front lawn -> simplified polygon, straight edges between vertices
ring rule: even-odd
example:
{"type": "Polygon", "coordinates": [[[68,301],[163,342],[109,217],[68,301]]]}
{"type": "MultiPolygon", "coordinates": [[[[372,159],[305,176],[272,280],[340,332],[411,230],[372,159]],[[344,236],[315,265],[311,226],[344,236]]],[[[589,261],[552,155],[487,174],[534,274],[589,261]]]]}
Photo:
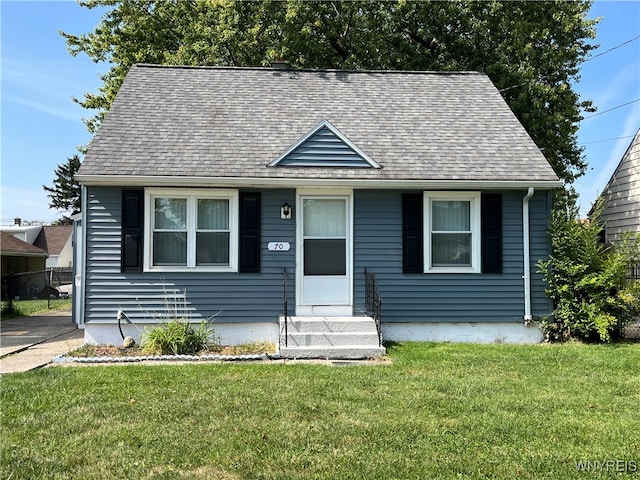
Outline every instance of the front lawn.
{"type": "Polygon", "coordinates": [[[53,298],[48,300],[44,299],[16,300],[12,300],[13,310],[10,312],[6,310],[8,307],[8,301],[2,301],[2,318],[3,320],[20,316],[29,316],[47,312],[53,310],[59,310],[71,308],[72,304],[72,300],[69,298],[53,298]]]}
{"type": "Polygon", "coordinates": [[[640,345],[537,345],[533,346],[428,344],[390,345],[390,361],[371,366],[349,366],[306,363],[236,363],[153,366],[138,365],[50,368],[0,378],[2,442],[0,477],[15,479],[108,479],[371,479],[496,478],[561,479],[634,477],[640,470],[640,345]],[[579,461],[587,471],[577,470],[579,461]]]}

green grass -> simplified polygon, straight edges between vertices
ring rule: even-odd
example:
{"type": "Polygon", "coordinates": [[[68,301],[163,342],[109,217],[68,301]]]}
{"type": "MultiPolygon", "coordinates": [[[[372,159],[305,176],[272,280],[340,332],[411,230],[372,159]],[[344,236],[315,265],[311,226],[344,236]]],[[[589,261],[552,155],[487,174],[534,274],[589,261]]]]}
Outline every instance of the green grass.
{"type": "Polygon", "coordinates": [[[72,302],[70,298],[63,299],[61,298],[46,300],[47,299],[24,300],[13,301],[13,312],[9,313],[4,313],[4,303],[8,304],[8,302],[3,301],[3,309],[2,318],[3,320],[20,316],[30,316],[53,310],[59,310],[69,308],[71,308],[72,302]]]}
{"type": "Polygon", "coordinates": [[[530,346],[431,344],[391,344],[390,362],[372,366],[336,366],[296,363],[238,363],[155,366],[138,365],[53,368],[0,377],[2,441],[0,477],[14,479],[95,479],[118,478],[155,479],[346,479],[512,478],[543,479],[621,478],[613,466],[596,473],[577,472],[576,461],[627,461],[627,478],[634,477],[633,464],[640,470],[640,345],[540,345],[530,346]]]}

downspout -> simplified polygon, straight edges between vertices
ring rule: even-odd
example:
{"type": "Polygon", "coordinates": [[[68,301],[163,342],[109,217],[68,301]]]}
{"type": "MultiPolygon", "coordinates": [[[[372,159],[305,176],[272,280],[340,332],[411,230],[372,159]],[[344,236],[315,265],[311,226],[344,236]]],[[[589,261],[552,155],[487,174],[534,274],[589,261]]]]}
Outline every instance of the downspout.
{"type": "Polygon", "coordinates": [[[88,190],[86,186],[82,184],[81,189],[81,236],[80,240],[81,244],[81,264],[79,265],[80,283],[79,313],[78,324],[79,328],[84,328],[85,322],[86,292],[86,288],[87,244],[88,216],[88,190]]]}
{"type": "Polygon", "coordinates": [[[524,297],[524,322],[527,326],[532,322],[531,305],[531,283],[530,260],[530,242],[529,209],[529,202],[534,193],[534,187],[529,187],[527,193],[523,199],[523,261],[524,297]]]}

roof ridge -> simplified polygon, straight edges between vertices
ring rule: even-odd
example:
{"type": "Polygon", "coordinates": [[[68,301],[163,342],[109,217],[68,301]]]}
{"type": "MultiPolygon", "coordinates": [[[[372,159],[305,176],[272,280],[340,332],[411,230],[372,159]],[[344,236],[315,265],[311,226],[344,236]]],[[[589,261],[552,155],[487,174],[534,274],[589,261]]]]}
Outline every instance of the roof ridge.
{"type": "Polygon", "coordinates": [[[172,69],[217,70],[256,71],[268,72],[309,73],[338,73],[361,74],[389,74],[448,75],[486,75],[486,73],[481,71],[446,71],[424,70],[394,70],[370,69],[362,70],[340,69],[325,69],[293,68],[285,69],[261,66],[235,66],[213,65],[174,65],[141,63],[134,63],[132,67],[145,68],[172,69]]]}

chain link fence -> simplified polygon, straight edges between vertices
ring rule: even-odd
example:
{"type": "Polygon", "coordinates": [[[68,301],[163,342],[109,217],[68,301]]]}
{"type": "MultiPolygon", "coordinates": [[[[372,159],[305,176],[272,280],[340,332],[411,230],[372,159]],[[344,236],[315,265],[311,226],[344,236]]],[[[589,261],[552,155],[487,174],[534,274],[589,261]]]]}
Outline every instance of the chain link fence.
{"type": "Polygon", "coordinates": [[[46,270],[31,272],[6,274],[1,276],[1,289],[0,300],[11,303],[16,300],[45,299],[67,297],[70,295],[72,282],[72,269],[68,268],[51,268],[46,270]]]}
{"type": "MultiPolygon", "coordinates": [[[[631,340],[640,341],[640,317],[636,317],[635,321],[634,321],[622,327],[621,337],[627,340],[631,340]]],[[[628,278],[633,280],[640,281],[640,264],[637,264],[633,267],[632,267],[629,273],[628,278]]]]}

